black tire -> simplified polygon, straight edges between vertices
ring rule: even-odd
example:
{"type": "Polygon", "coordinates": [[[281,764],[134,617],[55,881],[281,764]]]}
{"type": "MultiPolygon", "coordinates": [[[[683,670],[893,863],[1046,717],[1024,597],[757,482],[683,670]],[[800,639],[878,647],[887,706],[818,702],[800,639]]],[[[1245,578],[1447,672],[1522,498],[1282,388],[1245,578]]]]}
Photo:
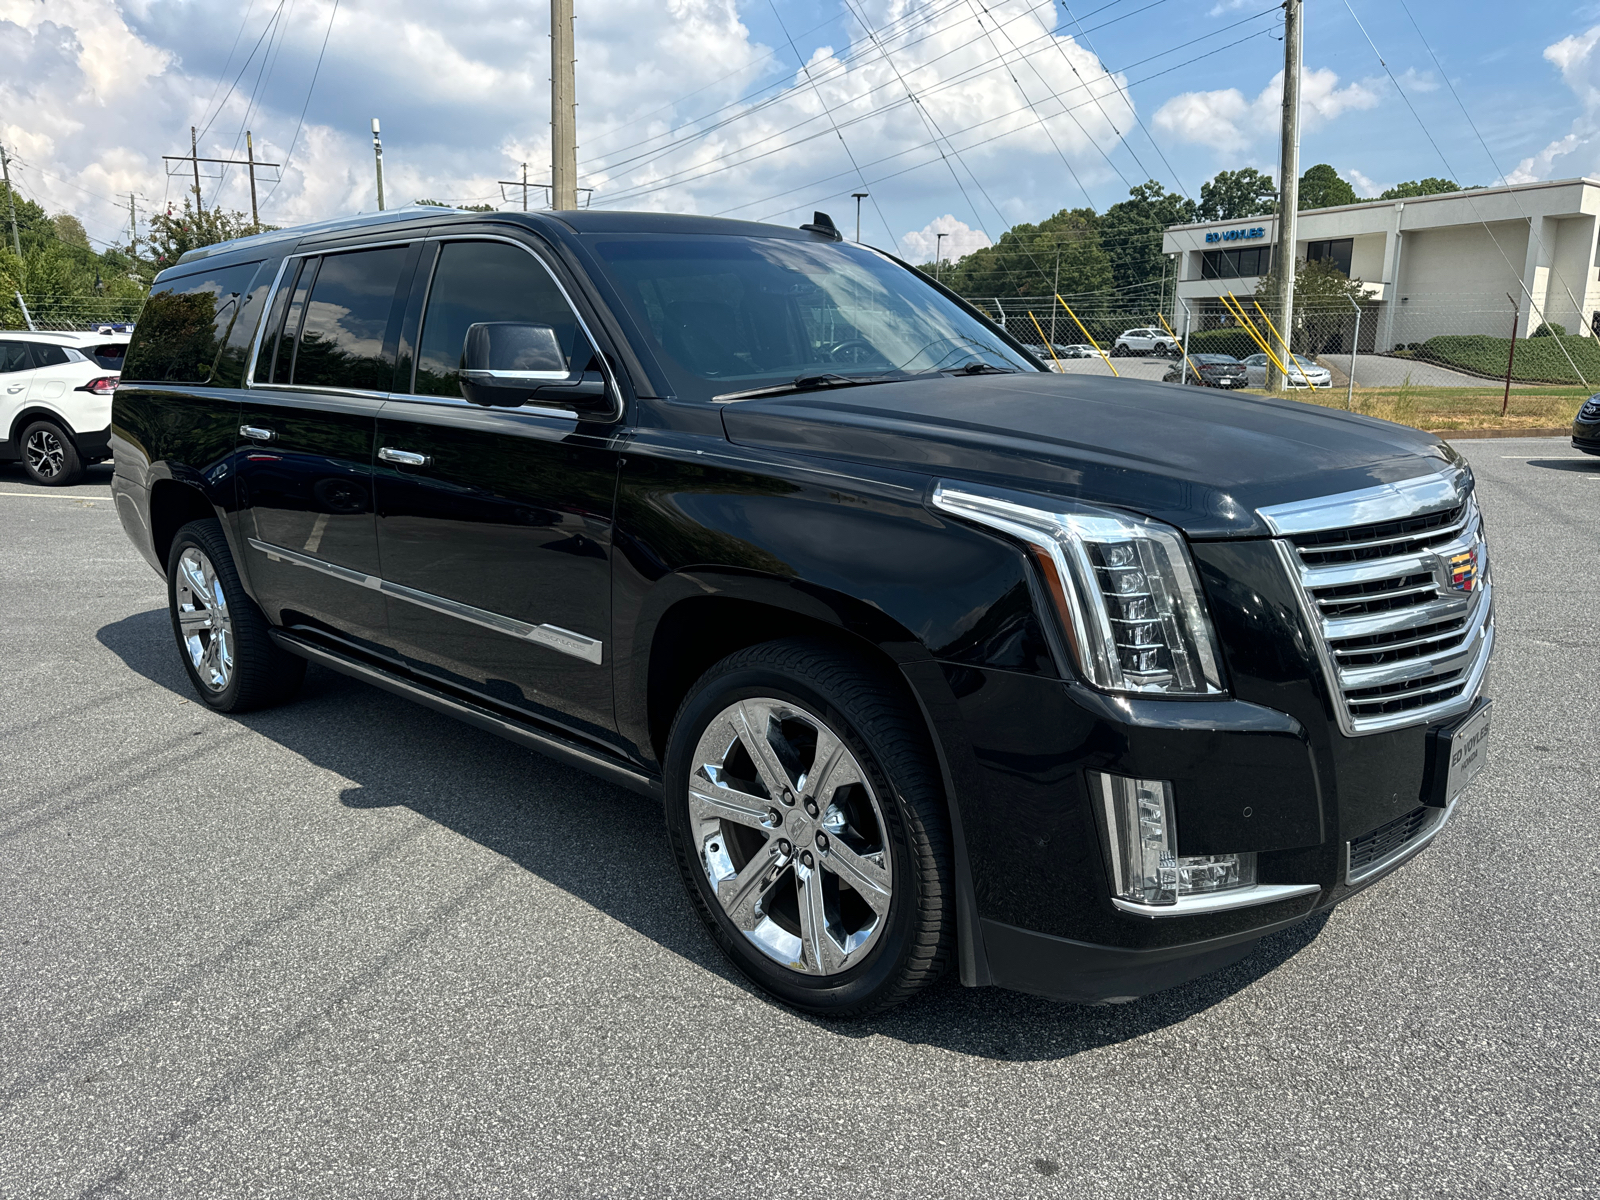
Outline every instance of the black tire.
{"type": "Polygon", "coordinates": [[[1165,342],[1157,342],[1154,348],[1154,354],[1161,357],[1171,357],[1173,354],[1173,347],[1169,344],[1165,342]]]}
{"type": "Polygon", "coordinates": [[[1111,353],[1111,357],[1127,357],[1130,353],[1129,349],[1124,345],[1118,344],[1113,346],[1111,353]]]}
{"type": "Polygon", "coordinates": [[[169,612],[182,663],[200,700],[217,711],[233,713],[272,706],[290,699],[303,683],[306,661],[278,647],[270,638],[268,620],[242,587],[219,521],[205,518],[182,526],[172,541],[167,564],[169,612]],[[204,606],[192,596],[198,590],[181,569],[190,550],[208,565],[213,586],[204,590],[209,597],[204,606]],[[185,630],[184,618],[209,615],[210,625],[185,630]],[[202,649],[199,662],[190,641],[191,635],[202,649]],[[186,609],[180,610],[180,594],[190,595],[186,609]],[[215,604],[215,588],[221,588],[221,605],[215,604]],[[226,662],[226,671],[212,664],[226,662]]]}
{"type": "MultiPolygon", "coordinates": [[[[792,1007],[825,1017],[856,1018],[892,1008],[940,976],[948,965],[954,937],[954,885],[948,814],[932,748],[922,721],[885,672],[819,641],[788,639],[759,645],[729,655],[703,675],[680,707],[669,738],[665,775],[667,828],[674,855],[693,907],[718,945],[745,977],[771,996],[792,1007]],[[876,939],[858,960],[831,974],[805,974],[770,958],[730,918],[711,883],[690,806],[689,788],[696,749],[709,726],[736,703],[756,698],[779,700],[822,724],[845,743],[879,803],[882,856],[889,860],[894,885],[876,939]]],[[[788,810],[791,820],[800,814],[798,804],[788,810]]],[[[815,879],[824,879],[820,855],[815,879]]]]}
{"type": "Polygon", "coordinates": [[[32,422],[23,429],[20,438],[23,470],[34,483],[44,486],[69,486],[79,481],[83,474],[83,465],[71,436],[59,425],[51,421],[41,419],[32,422]]]}

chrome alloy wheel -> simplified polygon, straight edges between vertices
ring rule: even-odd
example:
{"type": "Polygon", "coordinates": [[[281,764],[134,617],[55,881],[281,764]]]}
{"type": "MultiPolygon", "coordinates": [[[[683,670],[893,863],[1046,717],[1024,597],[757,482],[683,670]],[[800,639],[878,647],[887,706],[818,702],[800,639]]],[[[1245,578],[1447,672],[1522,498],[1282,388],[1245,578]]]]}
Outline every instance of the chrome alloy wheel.
{"type": "Polygon", "coordinates": [[[232,622],[222,587],[212,563],[202,550],[191,545],[183,551],[179,559],[175,586],[180,634],[195,674],[208,690],[219,693],[226,688],[233,674],[234,660],[234,639],[232,622]]]}
{"type": "Polygon", "coordinates": [[[58,434],[47,428],[37,428],[26,441],[24,449],[28,466],[41,478],[49,479],[61,474],[65,464],[65,447],[58,434]]]}
{"type": "Polygon", "coordinates": [[[725,708],[709,723],[695,750],[688,797],[691,829],[707,878],[727,918],[768,958],[797,972],[822,976],[837,974],[864,960],[886,925],[892,894],[891,861],[883,812],[863,769],[845,742],[817,718],[784,700],[752,697],[725,708]]]}

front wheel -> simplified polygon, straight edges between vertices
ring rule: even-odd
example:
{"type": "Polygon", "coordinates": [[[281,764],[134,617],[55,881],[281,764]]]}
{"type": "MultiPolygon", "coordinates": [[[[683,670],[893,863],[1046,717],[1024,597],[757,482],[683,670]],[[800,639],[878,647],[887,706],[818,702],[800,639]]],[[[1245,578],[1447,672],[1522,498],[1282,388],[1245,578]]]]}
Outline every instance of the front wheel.
{"type": "Polygon", "coordinates": [[[186,672],[203,703],[221,712],[240,712],[287,701],[298,689],[304,677],[305,661],[272,643],[266,618],[243,589],[219,521],[212,519],[189,522],[175,535],[168,557],[169,604],[172,626],[186,672]]]}
{"type": "Polygon", "coordinates": [[[1128,356],[1129,352],[1128,348],[1122,344],[1115,344],[1111,352],[1111,357],[1124,357],[1128,356]]]}
{"type": "Polygon", "coordinates": [[[853,1017],[881,1011],[903,1001],[944,971],[954,933],[953,886],[947,814],[926,731],[888,676],[824,644],[796,639],[758,645],[725,658],[702,677],[680,709],[669,740],[666,769],[666,817],[672,849],[694,908],[719,946],[747,978],[783,1003],[823,1016],[853,1017]]]}
{"type": "Polygon", "coordinates": [[[45,486],[71,486],[83,476],[83,466],[72,439],[54,422],[41,420],[29,424],[23,431],[21,437],[24,470],[35,483],[45,486]]]}

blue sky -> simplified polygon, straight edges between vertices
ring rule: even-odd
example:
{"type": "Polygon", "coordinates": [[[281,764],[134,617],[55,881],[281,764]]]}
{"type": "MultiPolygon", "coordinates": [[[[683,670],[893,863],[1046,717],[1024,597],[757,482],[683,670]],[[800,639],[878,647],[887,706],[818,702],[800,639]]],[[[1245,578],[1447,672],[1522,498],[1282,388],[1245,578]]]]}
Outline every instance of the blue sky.
{"type": "MultiPolygon", "coordinates": [[[[580,169],[600,206],[675,209],[796,223],[819,207],[852,224],[851,192],[868,188],[864,236],[914,254],[945,230],[959,253],[1017,222],[1088,202],[1101,210],[1149,175],[1191,195],[1219,168],[1276,169],[1280,10],[1251,0],[789,0],[577,0],[580,169]]],[[[18,157],[20,187],[53,211],[74,210],[101,241],[124,237],[127,191],[147,210],[182,196],[183,182],[167,179],[159,156],[186,151],[190,124],[202,127],[203,153],[223,157],[242,150],[242,129],[254,130],[259,156],[289,163],[262,216],[283,224],[374,208],[369,120],[383,118],[390,204],[420,196],[501,203],[497,180],[548,172],[548,7],[491,0],[338,0],[208,0],[0,0],[0,137],[18,157]]],[[[1365,195],[1404,179],[1451,174],[1464,184],[1600,173],[1600,8],[1407,0],[1415,25],[1397,0],[1308,0],[1303,163],[1330,162],[1365,195]],[[1418,124],[1351,15],[1353,6],[1422,120],[1418,124]],[[1454,85],[1489,149],[1480,144],[1446,82],[1454,85]]],[[[248,209],[242,172],[206,182],[208,201],[248,209]]]]}

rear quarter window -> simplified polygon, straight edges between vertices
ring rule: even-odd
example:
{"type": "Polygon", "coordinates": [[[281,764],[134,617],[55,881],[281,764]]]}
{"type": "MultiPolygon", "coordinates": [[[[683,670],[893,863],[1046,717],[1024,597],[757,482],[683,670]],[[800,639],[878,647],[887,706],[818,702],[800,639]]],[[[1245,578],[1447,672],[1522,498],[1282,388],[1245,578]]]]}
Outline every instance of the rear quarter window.
{"type": "Polygon", "coordinates": [[[161,281],[148,299],[140,315],[123,364],[124,380],[211,384],[217,359],[239,310],[239,302],[254,277],[260,262],[215,267],[161,281]]]}

